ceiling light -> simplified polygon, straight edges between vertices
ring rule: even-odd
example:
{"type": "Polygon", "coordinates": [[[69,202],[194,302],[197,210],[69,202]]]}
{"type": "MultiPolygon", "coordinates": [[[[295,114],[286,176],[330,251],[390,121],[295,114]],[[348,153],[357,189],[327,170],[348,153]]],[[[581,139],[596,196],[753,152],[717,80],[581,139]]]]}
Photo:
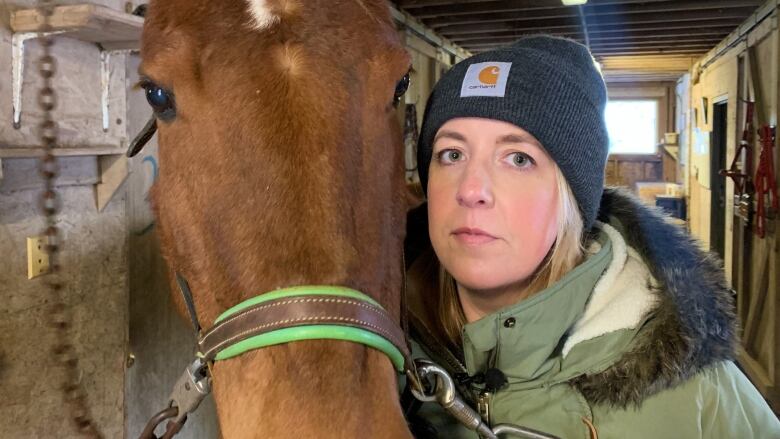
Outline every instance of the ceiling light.
{"type": "Polygon", "coordinates": [[[587,3],[587,0],[562,0],[563,5],[568,6],[582,5],[587,3]]]}

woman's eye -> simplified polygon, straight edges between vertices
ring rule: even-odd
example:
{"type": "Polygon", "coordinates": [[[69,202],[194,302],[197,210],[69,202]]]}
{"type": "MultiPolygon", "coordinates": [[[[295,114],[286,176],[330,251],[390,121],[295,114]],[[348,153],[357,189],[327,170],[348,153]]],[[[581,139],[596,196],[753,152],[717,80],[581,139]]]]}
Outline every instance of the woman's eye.
{"type": "Polygon", "coordinates": [[[442,151],[438,153],[438,158],[439,162],[447,164],[456,162],[462,159],[462,152],[452,149],[448,149],[442,151]]]}
{"type": "Polygon", "coordinates": [[[510,156],[513,165],[517,167],[524,168],[533,165],[534,163],[533,159],[528,155],[524,153],[520,152],[517,152],[510,154],[509,158],[510,156]]]}
{"type": "Polygon", "coordinates": [[[173,93],[166,90],[151,82],[148,81],[141,84],[141,85],[145,90],[146,97],[149,104],[152,108],[156,116],[164,121],[171,121],[175,116],[175,106],[173,93]]]}

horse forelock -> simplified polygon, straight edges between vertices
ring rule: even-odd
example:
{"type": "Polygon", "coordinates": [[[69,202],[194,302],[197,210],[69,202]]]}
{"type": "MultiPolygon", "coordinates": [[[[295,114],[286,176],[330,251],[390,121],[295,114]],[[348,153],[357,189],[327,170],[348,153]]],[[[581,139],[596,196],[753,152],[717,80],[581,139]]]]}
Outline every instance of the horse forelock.
{"type": "Polygon", "coordinates": [[[249,26],[257,30],[264,30],[279,22],[280,18],[278,14],[271,8],[270,1],[272,0],[246,0],[248,4],[248,9],[252,19],[249,26]]]}
{"type": "MultiPolygon", "coordinates": [[[[247,9],[251,17],[249,21],[249,26],[256,30],[262,31],[270,28],[284,19],[293,17],[300,13],[302,6],[299,0],[245,0],[248,6],[247,9]]],[[[391,20],[387,11],[387,6],[384,0],[347,0],[355,3],[362,8],[371,19],[376,22],[390,24],[391,20]]],[[[331,2],[340,0],[328,0],[331,2]]]]}

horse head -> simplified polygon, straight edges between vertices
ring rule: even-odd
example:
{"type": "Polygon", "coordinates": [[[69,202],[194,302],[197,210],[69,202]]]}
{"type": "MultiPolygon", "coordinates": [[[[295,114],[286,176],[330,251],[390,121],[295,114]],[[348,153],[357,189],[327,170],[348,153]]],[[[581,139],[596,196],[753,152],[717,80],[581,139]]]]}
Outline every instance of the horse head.
{"type": "MultiPolygon", "coordinates": [[[[339,285],[358,290],[373,298],[398,319],[402,286],[402,244],[405,216],[403,145],[395,106],[408,83],[409,56],[403,48],[385,0],[151,0],[142,36],[141,82],[154,113],[159,139],[159,177],[151,192],[164,257],[176,291],[175,272],[188,281],[199,320],[207,327],[226,309],[262,293],[297,285],[339,285]]],[[[213,364],[214,393],[223,436],[232,438],[317,437],[410,437],[397,400],[396,376],[389,358],[374,349],[348,341],[307,340],[268,347],[213,364]]]]}

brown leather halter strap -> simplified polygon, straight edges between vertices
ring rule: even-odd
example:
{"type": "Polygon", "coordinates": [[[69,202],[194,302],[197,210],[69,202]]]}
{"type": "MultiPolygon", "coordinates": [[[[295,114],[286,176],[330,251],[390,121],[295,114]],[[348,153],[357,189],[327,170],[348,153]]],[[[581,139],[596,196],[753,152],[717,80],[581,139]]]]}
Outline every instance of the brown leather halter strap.
{"type": "Polygon", "coordinates": [[[213,327],[201,334],[193,298],[186,280],[177,273],[176,278],[189,314],[198,335],[198,357],[187,368],[174,387],[167,407],[151,418],[139,439],[158,439],[154,432],[157,426],[168,419],[164,438],[170,438],[181,429],[188,415],[196,410],[200,403],[210,392],[211,380],[209,366],[212,362],[227,359],[255,349],[302,340],[344,340],[372,347],[387,355],[396,369],[407,376],[414,388],[423,389],[415,364],[411,357],[405,330],[373,299],[358,291],[335,286],[308,286],[288,288],[260,295],[236,305],[218,317],[213,327]]]}
{"type": "Polygon", "coordinates": [[[389,342],[402,354],[404,363],[402,368],[406,369],[412,365],[404,332],[399,325],[384,309],[362,299],[337,295],[296,295],[263,302],[247,307],[220,320],[200,337],[199,342],[200,353],[206,361],[226,359],[251,349],[303,339],[340,338],[320,336],[316,334],[303,332],[301,336],[290,338],[283,336],[268,338],[259,345],[230,352],[230,348],[236,346],[241,342],[280,331],[291,328],[310,328],[317,325],[327,325],[336,330],[340,328],[356,328],[376,335],[389,342]]]}

